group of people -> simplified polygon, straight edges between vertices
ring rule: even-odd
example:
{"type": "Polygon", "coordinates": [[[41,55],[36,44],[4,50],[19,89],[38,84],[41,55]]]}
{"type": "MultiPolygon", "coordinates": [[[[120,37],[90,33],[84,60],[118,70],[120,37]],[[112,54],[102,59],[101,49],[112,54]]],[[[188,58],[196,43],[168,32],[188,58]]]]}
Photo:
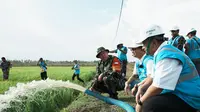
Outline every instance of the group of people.
{"type": "MultiPolygon", "coordinates": [[[[136,111],[139,112],[195,112],[200,109],[200,78],[199,74],[200,68],[200,39],[196,35],[197,31],[193,28],[187,33],[188,39],[186,40],[183,36],[179,35],[179,28],[175,27],[171,29],[172,37],[170,40],[164,36],[165,34],[160,26],[154,25],[145,30],[145,37],[138,39],[140,40],[135,42],[128,48],[132,51],[133,56],[139,59],[135,64],[132,76],[126,81],[124,77],[123,66],[124,62],[120,58],[115,56],[109,55],[109,51],[103,47],[98,48],[96,57],[101,59],[100,60],[97,66],[97,70],[95,78],[91,86],[90,90],[95,91],[101,93],[108,93],[111,98],[119,99],[116,92],[124,88],[125,92],[131,91],[131,92],[135,97],[136,103],[136,111]]],[[[117,48],[116,52],[127,54],[128,53],[123,51],[125,47],[117,48]]],[[[112,50],[110,53],[114,53],[112,50]]]]}
{"type": "MultiPolygon", "coordinates": [[[[40,58],[37,64],[41,69],[40,76],[41,74],[41,79],[44,80],[46,80],[48,78],[47,73],[47,65],[45,61],[44,62],[43,58],[40,58]]],[[[72,61],[74,62],[74,64],[71,69],[75,71],[74,72],[72,76],[72,80],[73,82],[76,76],[77,78],[80,82],[84,83],[84,81],[79,77],[80,73],[80,65],[79,65],[77,60],[72,61]]]]}
{"type": "MultiPolygon", "coordinates": [[[[200,75],[200,39],[196,35],[197,30],[193,28],[186,34],[189,39],[185,39],[183,36],[179,35],[179,28],[174,26],[171,30],[172,38],[168,40],[164,35],[165,35],[160,26],[156,25],[153,25],[145,31],[145,37],[139,39],[139,41],[135,42],[130,46],[128,47],[131,51],[133,56],[140,60],[135,62],[133,73],[127,80],[126,77],[127,55],[128,49],[121,43],[117,45],[117,49],[109,51],[109,50],[103,47],[98,47],[96,57],[100,59],[97,65],[96,71],[96,75],[91,85],[90,90],[100,93],[108,93],[110,98],[118,99],[118,95],[117,91],[125,90],[126,93],[131,92],[135,97],[136,103],[136,111],[139,112],[195,112],[200,109],[200,75]],[[109,53],[117,53],[117,56],[110,55],[109,53]]],[[[3,79],[7,80],[9,76],[9,70],[13,65],[2,56],[2,62],[0,66],[2,70],[3,74],[3,79]]],[[[44,58],[40,58],[37,64],[41,69],[41,79],[46,80],[48,76],[47,75],[47,65],[43,59],[44,58]]],[[[75,73],[71,76],[73,81],[76,76],[79,81],[84,82],[79,76],[80,74],[80,66],[77,60],[75,60],[72,69],[75,73]]]]}

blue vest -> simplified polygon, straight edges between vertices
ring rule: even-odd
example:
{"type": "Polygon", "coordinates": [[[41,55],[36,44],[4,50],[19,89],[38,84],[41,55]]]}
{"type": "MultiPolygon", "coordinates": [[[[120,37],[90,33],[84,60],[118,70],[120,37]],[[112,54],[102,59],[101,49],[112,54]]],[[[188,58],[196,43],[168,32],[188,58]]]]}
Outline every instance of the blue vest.
{"type": "Polygon", "coordinates": [[[145,55],[143,59],[140,61],[142,62],[141,64],[139,60],[137,63],[136,61],[136,67],[137,73],[139,77],[139,80],[142,81],[147,77],[146,70],[147,72],[147,68],[146,65],[149,60],[153,60],[153,57],[149,55],[145,55]]]}
{"type": "MultiPolygon", "coordinates": [[[[117,50],[117,56],[120,60],[121,61],[127,60],[127,55],[123,53],[118,49],[117,50]]],[[[127,50],[127,48],[123,46],[121,49],[124,50],[128,51],[127,50]]]]}
{"type": "Polygon", "coordinates": [[[45,71],[47,71],[46,63],[43,61],[39,63],[39,66],[45,71]]]}
{"type": "MultiPolygon", "coordinates": [[[[173,39],[171,38],[167,43],[171,45],[176,47],[178,44],[178,42],[181,37],[182,36],[177,36],[173,39]]],[[[182,50],[180,51],[183,51],[183,47],[182,50]]]]}
{"type": "Polygon", "coordinates": [[[166,58],[171,58],[179,60],[182,63],[183,67],[183,68],[179,77],[177,84],[174,91],[165,89],[161,92],[163,93],[170,92],[173,94],[174,94],[179,97],[192,107],[196,109],[200,109],[200,78],[194,65],[188,56],[186,55],[175,47],[170,45],[164,45],[160,50],[157,55],[154,56],[154,65],[161,60],[165,59],[166,58]]]}
{"type": "Polygon", "coordinates": [[[80,74],[80,72],[79,64],[75,64],[74,67],[74,72],[76,75],[80,74]],[[79,69],[77,69],[78,67],[79,69]]]}
{"type": "Polygon", "coordinates": [[[188,53],[187,55],[191,58],[189,59],[195,59],[200,58],[200,44],[199,46],[200,42],[200,39],[199,38],[195,36],[195,37],[192,38],[187,40],[187,43],[189,44],[189,48],[188,53]]]}

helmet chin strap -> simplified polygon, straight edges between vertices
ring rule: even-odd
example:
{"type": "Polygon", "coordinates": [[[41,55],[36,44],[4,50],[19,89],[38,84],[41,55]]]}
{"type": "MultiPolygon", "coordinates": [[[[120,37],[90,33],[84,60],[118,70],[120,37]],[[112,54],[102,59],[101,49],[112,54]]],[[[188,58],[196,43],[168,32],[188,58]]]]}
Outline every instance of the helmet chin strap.
{"type": "Polygon", "coordinates": [[[149,52],[151,43],[153,39],[154,38],[150,38],[148,42],[146,51],[146,55],[150,55],[149,52]]]}

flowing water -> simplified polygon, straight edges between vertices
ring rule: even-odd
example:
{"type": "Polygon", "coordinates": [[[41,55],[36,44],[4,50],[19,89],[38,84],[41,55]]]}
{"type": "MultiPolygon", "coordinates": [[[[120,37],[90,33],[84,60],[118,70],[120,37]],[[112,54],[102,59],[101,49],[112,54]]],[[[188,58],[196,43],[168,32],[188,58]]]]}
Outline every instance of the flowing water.
{"type": "Polygon", "coordinates": [[[34,81],[24,84],[26,83],[19,83],[15,86],[17,87],[10,87],[8,91],[7,90],[4,94],[0,94],[0,112],[4,110],[5,109],[10,107],[10,102],[20,100],[17,98],[21,97],[26,96],[28,97],[31,93],[32,95],[33,90],[35,91],[33,92],[40,91],[46,89],[48,89],[60,87],[70,88],[75,89],[80,91],[85,92],[86,88],[83,87],[79,85],[72,83],[68,81],[56,80],[46,79],[48,80],[42,81],[44,80],[38,81],[34,81]]]}

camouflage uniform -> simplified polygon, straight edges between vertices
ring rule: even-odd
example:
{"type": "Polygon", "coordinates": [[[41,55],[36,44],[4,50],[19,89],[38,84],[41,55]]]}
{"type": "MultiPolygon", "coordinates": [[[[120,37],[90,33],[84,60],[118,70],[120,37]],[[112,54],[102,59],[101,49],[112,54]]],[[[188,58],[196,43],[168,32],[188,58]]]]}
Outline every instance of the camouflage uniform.
{"type": "Polygon", "coordinates": [[[118,58],[114,56],[110,55],[109,54],[109,58],[105,61],[99,61],[99,62],[96,69],[96,74],[95,79],[92,85],[92,88],[97,91],[101,93],[107,93],[111,96],[110,97],[117,99],[117,90],[123,90],[125,83],[125,81],[120,72],[121,71],[112,70],[114,69],[113,64],[113,60],[118,60],[120,62],[118,58]],[[103,74],[103,78],[102,79],[105,77],[108,77],[104,80],[100,81],[98,81],[98,76],[101,74],[103,74]]]}
{"type": "Polygon", "coordinates": [[[1,65],[0,64],[3,74],[3,80],[7,80],[9,77],[9,71],[11,67],[11,63],[8,61],[4,61],[6,62],[2,62],[1,65]]]}

